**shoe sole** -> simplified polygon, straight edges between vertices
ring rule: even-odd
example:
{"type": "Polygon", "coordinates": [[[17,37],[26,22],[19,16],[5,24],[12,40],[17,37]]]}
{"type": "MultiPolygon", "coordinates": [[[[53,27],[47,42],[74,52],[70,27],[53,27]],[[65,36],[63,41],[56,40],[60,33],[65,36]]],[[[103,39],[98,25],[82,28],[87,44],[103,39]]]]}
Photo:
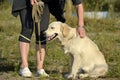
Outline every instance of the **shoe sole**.
{"type": "Polygon", "coordinates": [[[30,75],[25,76],[19,73],[19,74],[21,77],[30,78],[32,77],[32,74],[30,75]]]}

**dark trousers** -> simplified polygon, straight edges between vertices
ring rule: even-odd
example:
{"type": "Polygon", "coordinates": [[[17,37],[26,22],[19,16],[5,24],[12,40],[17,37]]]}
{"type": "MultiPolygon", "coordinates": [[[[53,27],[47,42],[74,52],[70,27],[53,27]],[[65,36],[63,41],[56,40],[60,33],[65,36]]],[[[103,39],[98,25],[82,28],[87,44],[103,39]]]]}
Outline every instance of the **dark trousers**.
{"type": "MultiPolygon", "coordinates": [[[[19,41],[24,42],[30,43],[31,37],[33,32],[34,26],[32,18],[32,7],[30,7],[20,10],[19,11],[20,18],[22,27],[21,32],[19,37],[19,41]]],[[[43,10],[43,12],[40,23],[40,33],[41,31],[39,38],[40,36],[40,40],[44,42],[40,43],[42,44],[46,44],[46,41],[44,41],[43,40],[47,39],[46,38],[45,33],[44,35],[44,31],[48,28],[49,20],[49,13],[50,15],[48,8],[46,3],[45,6],[43,10]]],[[[38,38],[36,36],[36,44],[38,42],[38,38]]],[[[37,24],[36,27],[37,29],[37,24]]]]}

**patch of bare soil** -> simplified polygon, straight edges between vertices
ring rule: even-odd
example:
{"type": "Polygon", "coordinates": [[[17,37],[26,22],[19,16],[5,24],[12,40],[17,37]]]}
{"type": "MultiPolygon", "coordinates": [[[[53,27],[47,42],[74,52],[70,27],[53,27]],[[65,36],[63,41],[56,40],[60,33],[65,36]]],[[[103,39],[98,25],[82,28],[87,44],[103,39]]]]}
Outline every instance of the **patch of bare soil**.
{"type": "MultiPolygon", "coordinates": [[[[52,77],[46,78],[35,77],[35,75],[32,76],[34,77],[29,78],[25,78],[18,75],[18,73],[12,72],[3,72],[1,73],[0,71],[0,80],[64,80],[62,79],[52,77]]],[[[76,79],[79,80],[120,80],[120,78],[112,78],[104,77],[106,78],[101,78],[93,79],[89,78],[83,79],[76,79]]],[[[68,79],[63,79],[66,80],[68,79]]]]}

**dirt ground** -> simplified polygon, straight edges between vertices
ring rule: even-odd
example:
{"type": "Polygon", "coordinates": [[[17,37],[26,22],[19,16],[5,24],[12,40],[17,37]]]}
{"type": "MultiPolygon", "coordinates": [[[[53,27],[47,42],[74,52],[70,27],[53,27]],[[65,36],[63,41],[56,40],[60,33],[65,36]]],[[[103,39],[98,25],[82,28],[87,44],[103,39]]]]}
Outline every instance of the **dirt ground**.
{"type": "MultiPolygon", "coordinates": [[[[35,77],[35,75],[32,76],[34,77],[28,78],[24,78],[18,75],[17,73],[13,72],[0,72],[0,80],[68,80],[66,79],[60,79],[52,77],[46,78],[35,77]]],[[[97,79],[76,79],[79,80],[120,80],[120,78],[99,78],[97,79]]]]}

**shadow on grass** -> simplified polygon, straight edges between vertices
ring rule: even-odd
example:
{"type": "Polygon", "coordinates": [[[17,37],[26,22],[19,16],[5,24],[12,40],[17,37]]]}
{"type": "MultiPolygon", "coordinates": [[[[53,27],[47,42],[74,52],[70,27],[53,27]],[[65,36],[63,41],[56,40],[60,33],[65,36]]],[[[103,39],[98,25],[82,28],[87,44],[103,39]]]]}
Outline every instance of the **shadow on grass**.
{"type": "Polygon", "coordinates": [[[0,58],[0,72],[3,72],[14,71],[14,66],[12,62],[10,62],[5,58],[0,58]]]}

